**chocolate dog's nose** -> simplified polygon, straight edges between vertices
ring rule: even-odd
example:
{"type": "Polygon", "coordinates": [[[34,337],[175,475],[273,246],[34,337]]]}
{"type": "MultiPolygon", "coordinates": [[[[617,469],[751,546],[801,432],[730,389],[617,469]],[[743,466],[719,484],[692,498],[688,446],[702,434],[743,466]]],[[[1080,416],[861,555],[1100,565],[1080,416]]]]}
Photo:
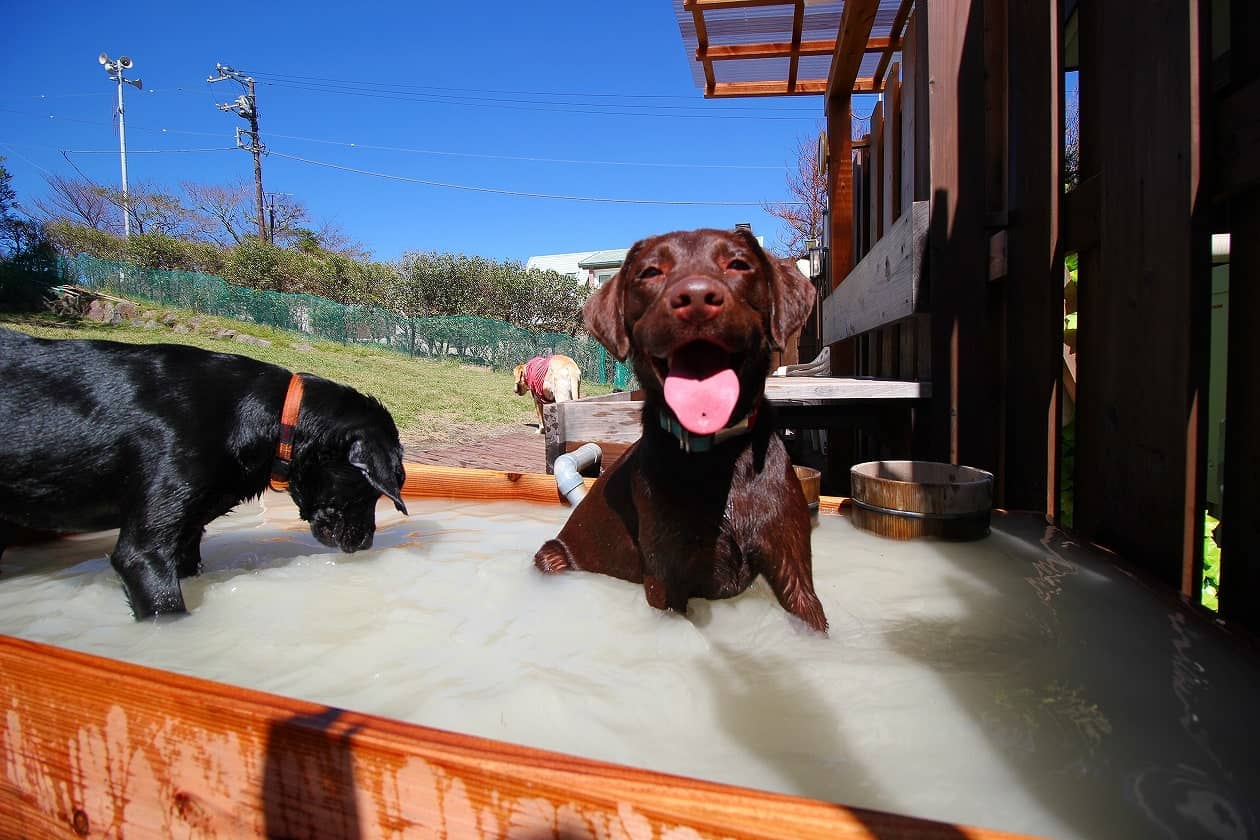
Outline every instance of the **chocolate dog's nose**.
{"type": "Polygon", "coordinates": [[[724,304],[724,292],[720,284],[710,278],[696,277],[682,281],[674,291],[670,299],[671,310],[675,316],[690,323],[702,323],[712,319],[719,314],[724,304]]]}

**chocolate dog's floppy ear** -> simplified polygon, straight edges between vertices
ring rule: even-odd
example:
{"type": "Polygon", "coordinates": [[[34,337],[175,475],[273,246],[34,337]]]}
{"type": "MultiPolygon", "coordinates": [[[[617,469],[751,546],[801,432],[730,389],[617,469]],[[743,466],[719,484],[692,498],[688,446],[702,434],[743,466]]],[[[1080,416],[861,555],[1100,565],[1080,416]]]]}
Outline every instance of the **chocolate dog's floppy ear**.
{"type": "Polygon", "coordinates": [[[815,304],[816,291],[813,285],[802,273],[793,259],[769,257],[774,270],[771,282],[774,306],[771,322],[773,343],[776,349],[781,349],[788,337],[803,327],[815,304]]]}
{"type": "Polygon", "coordinates": [[[772,350],[781,350],[789,337],[803,326],[814,306],[815,292],[813,285],[799,270],[793,260],[774,256],[766,253],[750,230],[740,227],[736,232],[765,262],[771,270],[770,279],[771,304],[770,323],[770,345],[772,350]]]}
{"type": "Polygon", "coordinates": [[[366,443],[361,438],[355,438],[351,444],[348,456],[349,463],[360,471],[371,486],[391,500],[400,512],[407,516],[407,509],[401,498],[401,462],[396,466],[388,454],[379,447],[366,443]]]}
{"type": "Polygon", "coordinates": [[[588,298],[583,308],[585,326],[589,333],[613,353],[619,361],[625,361],[629,352],[629,337],[625,327],[622,300],[622,290],[623,278],[631,271],[639,249],[639,242],[629,250],[620,270],[588,298]]]}

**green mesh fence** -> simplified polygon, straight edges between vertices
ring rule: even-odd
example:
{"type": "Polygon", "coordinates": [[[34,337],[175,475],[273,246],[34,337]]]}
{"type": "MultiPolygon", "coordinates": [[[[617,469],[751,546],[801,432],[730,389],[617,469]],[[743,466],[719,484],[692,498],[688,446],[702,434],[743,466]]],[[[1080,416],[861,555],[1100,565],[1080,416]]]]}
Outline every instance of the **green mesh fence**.
{"type": "Polygon", "coordinates": [[[475,316],[441,316],[409,318],[379,307],[342,304],[314,295],[257,290],[233,285],[218,276],[186,271],[147,269],[119,262],[81,255],[59,261],[65,282],[162,305],[279,328],[330,341],[386,348],[415,356],[439,359],[457,357],[463,362],[498,369],[514,366],[538,354],[557,353],[572,357],[582,369],[584,379],[627,391],[633,387],[633,376],[628,366],[615,360],[596,340],[556,333],[534,333],[498,320],[475,316]]]}

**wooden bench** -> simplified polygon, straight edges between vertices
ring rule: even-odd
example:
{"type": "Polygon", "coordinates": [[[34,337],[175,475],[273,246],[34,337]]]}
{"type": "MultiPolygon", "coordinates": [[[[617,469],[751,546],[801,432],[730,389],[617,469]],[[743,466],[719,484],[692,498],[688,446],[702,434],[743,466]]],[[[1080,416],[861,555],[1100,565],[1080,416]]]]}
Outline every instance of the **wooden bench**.
{"type": "MultiPolygon", "coordinates": [[[[869,415],[891,404],[900,409],[931,396],[930,384],[925,382],[839,377],[789,377],[773,376],[766,379],[766,395],[777,411],[780,428],[811,429],[828,428],[839,419],[869,415]]],[[[551,473],[556,458],[589,441],[602,447],[604,464],[611,464],[641,436],[642,392],[619,392],[544,406],[544,428],[546,443],[546,470],[551,473]]]]}

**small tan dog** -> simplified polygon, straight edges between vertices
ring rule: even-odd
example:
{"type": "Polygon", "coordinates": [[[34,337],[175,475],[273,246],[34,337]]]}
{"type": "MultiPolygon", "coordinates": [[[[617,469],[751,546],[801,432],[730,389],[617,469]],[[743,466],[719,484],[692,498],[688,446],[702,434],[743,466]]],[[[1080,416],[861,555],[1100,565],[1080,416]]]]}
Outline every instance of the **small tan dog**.
{"type": "Polygon", "coordinates": [[[517,365],[514,370],[515,391],[518,396],[530,392],[533,397],[538,417],[538,433],[543,433],[543,404],[580,399],[581,369],[569,356],[557,354],[549,356],[537,356],[522,364],[517,365]]]}

